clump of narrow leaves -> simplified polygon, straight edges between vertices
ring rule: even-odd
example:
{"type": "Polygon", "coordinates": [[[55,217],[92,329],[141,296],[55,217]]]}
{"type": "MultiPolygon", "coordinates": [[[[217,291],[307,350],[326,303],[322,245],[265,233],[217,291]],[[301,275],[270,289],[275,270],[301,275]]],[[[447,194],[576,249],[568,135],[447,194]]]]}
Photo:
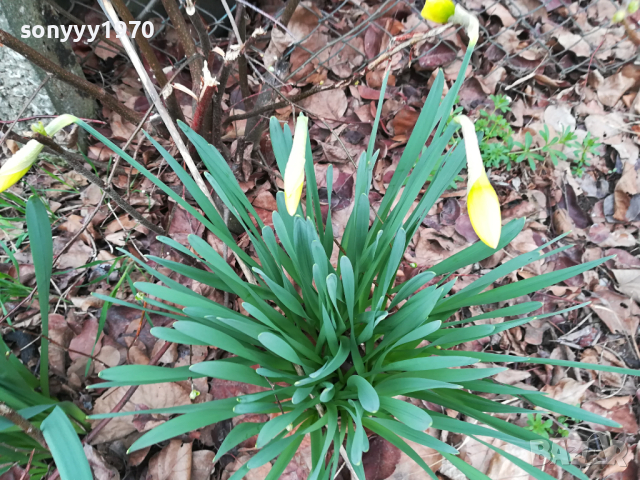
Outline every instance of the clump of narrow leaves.
{"type": "MultiPolygon", "coordinates": [[[[247,316],[203,297],[131,255],[159,283],[136,283],[135,288],[147,295],[144,305],[108,297],[108,301],[175,318],[174,325],[150,330],[157,338],[182,344],[214,346],[231,354],[226,358],[178,368],[132,365],[115,367],[101,372],[101,387],[168,382],[203,376],[238,381],[266,388],[262,392],[227,399],[146,411],[176,416],[141,436],[130,448],[136,450],[237,415],[283,413],[264,423],[240,423],[230,432],[217,453],[217,459],[256,433],[258,452],[231,477],[236,480],[251,470],[276,459],[267,479],[278,479],[307,433],[311,437],[313,466],[309,479],[333,479],[343,450],[359,479],[364,479],[362,456],[369,448],[368,434],[380,435],[415,460],[434,479],[438,478],[406,440],[434,448],[472,480],[488,478],[458,458],[455,448],[427,434],[428,427],[474,436],[491,437],[530,450],[530,442],[544,439],[538,434],[495,417],[495,413],[531,414],[533,409],[505,404],[503,399],[515,396],[526,406],[551,411],[580,420],[614,426],[613,421],[549,398],[545,394],[498,383],[490,378],[505,368],[475,368],[477,362],[499,363],[522,362],[570,366],[635,374],[625,369],[571,362],[455,350],[459,344],[486,337],[546,316],[561,314],[582,305],[536,317],[530,316],[497,324],[468,325],[481,319],[526,315],[542,307],[538,302],[525,302],[459,321],[449,320],[459,309],[517,298],[567,279],[605,262],[604,258],[485,291],[496,280],[532,262],[565,251],[569,246],[554,247],[558,239],[509,261],[452,295],[456,270],[485,259],[509,243],[523,229],[523,218],[504,225],[497,250],[479,242],[401,284],[396,282],[396,274],[406,248],[432,206],[463,167],[465,159],[464,146],[446,149],[457,126],[446,122],[463,78],[459,78],[443,100],[443,73],[438,75],[373,222],[369,194],[377,153],[373,149],[381,108],[381,100],[367,151],[359,158],[353,210],[340,243],[334,237],[331,222],[332,167],[327,168],[328,212],[324,221],[312,161],[306,161],[306,207],[289,216],[282,193],[277,194],[278,210],[273,213],[273,227],[265,225],[250,204],[220,153],[185,125],[181,126],[207,168],[206,178],[250,238],[253,256],[238,246],[222,218],[180,164],[148,136],[194,198],[201,212],[89,125],[84,127],[134,166],[227,245],[255,273],[255,284],[243,279],[202,237],[189,236],[190,249],[165,236],[158,239],[195,260],[201,269],[149,255],[160,266],[240,298],[247,316]],[[470,423],[394,398],[401,395],[439,405],[477,421],[470,423]],[[337,264],[329,262],[334,249],[340,249],[337,264]],[[481,397],[485,393],[497,394],[497,401],[481,397]],[[427,190],[420,194],[433,171],[427,190]]],[[[279,170],[284,173],[292,144],[291,130],[272,119],[270,133],[279,170]]],[[[568,456],[561,446],[542,454],[578,478],[588,479],[577,467],[561,462],[568,456]]],[[[497,448],[488,445],[538,479],[550,476],[497,448]]],[[[468,50],[460,71],[464,73],[472,49],[468,50]]],[[[305,158],[312,159],[308,139],[305,158]]],[[[99,418],[133,412],[93,416],[99,418]]]]}

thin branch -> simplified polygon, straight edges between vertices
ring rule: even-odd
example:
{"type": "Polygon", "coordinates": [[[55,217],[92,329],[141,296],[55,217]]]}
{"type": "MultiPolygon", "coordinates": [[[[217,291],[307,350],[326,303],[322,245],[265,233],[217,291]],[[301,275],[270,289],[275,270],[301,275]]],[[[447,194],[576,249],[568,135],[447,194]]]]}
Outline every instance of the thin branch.
{"type": "Polygon", "coordinates": [[[250,8],[271,21],[278,26],[289,35],[293,38],[295,38],[295,36],[287,27],[288,22],[295,11],[300,1],[301,0],[290,0],[285,7],[281,16],[279,20],[268,14],[268,13],[254,5],[244,0],[235,0],[238,2],[250,8]]]}
{"type": "Polygon", "coordinates": [[[104,89],[99,87],[76,75],[53,62],[37,51],[28,46],[2,29],[0,29],[0,43],[5,45],[20,54],[39,67],[48,72],[52,73],[54,77],[70,85],[100,101],[107,107],[122,116],[122,118],[135,124],[139,122],[142,117],[140,113],[136,112],[119,102],[117,98],[107,93],[104,89]]]}
{"type": "Polygon", "coordinates": [[[5,134],[0,140],[0,148],[4,142],[8,137],[14,127],[20,118],[38,94],[42,89],[48,83],[52,76],[49,72],[40,84],[25,103],[16,118],[10,126],[8,130],[5,134]]]}
{"type": "MultiPolygon", "coordinates": [[[[56,12],[69,20],[75,24],[81,27],[85,25],[83,21],[77,17],[71,14],[53,0],[45,0],[56,12]]],[[[126,53],[122,47],[122,46],[116,43],[98,32],[97,38],[114,49],[123,54],[126,53]]]]}
{"type": "MultiPolygon", "coordinates": [[[[238,59],[238,75],[240,88],[242,95],[245,108],[245,111],[253,109],[253,102],[251,99],[251,92],[248,81],[248,67],[247,60],[245,55],[240,55],[238,59]]],[[[238,27],[240,35],[239,41],[243,44],[246,40],[246,18],[244,5],[240,4],[237,8],[238,17],[239,17],[238,27]]]]}
{"type": "MultiPolygon", "coordinates": [[[[219,212],[218,206],[217,206],[207,188],[205,183],[178,130],[163,104],[150,79],[129,38],[124,36],[121,40],[128,54],[133,65],[136,70],[145,89],[152,102],[156,107],[158,113],[165,124],[193,178],[196,183],[206,197],[219,212]]],[[[112,24],[117,24],[119,19],[111,4],[110,0],[98,0],[112,24]]],[[[256,280],[251,271],[241,258],[234,252],[236,259],[247,279],[251,283],[255,284],[256,280]]],[[[163,0],[163,2],[172,3],[167,0],[163,0]]],[[[198,72],[202,73],[202,67],[198,72]]],[[[197,65],[192,70],[197,69],[197,65]]]]}
{"type": "Polygon", "coordinates": [[[212,50],[212,47],[207,28],[197,10],[195,10],[193,15],[190,15],[190,19],[192,24],[197,31],[200,42],[205,58],[207,57],[209,52],[212,50]]]}
{"type": "Polygon", "coordinates": [[[23,417],[16,411],[3,402],[0,402],[0,416],[5,418],[14,424],[46,450],[49,450],[41,430],[36,427],[23,417]]]}
{"type": "Polygon", "coordinates": [[[145,218],[132,206],[125,201],[111,186],[106,184],[92,172],[83,167],[84,159],[81,157],[65,150],[52,139],[41,134],[37,133],[34,138],[40,143],[47,147],[56,154],[60,156],[78,173],[82,175],[93,184],[97,185],[101,189],[123,210],[134,218],[141,224],[158,235],[164,235],[165,233],[161,227],[155,225],[145,218]]]}
{"type": "MultiPolygon", "coordinates": [[[[159,86],[162,90],[167,84],[168,80],[165,73],[154,51],[147,38],[142,35],[136,35],[135,40],[142,54],[149,65],[159,86]]],[[[174,119],[178,119],[185,121],[184,115],[177,100],[176,96],[173,90],[169,90],[165,98],[167,108],[174,119]]],[[[115,8],[119,16],[129,25],[135,21],[133,16],[127,7],[123,0],[112,0],[115,8]]]]}
{"type": "Polygon", "coordinates": [[[229,7],[226,0],[221,0],[221,2],[226,12],[233,30],[233,31],[238,42],[242,42],[241,38],[242,38],[238,29],[238,27],[229,7]]]}
{"type": "Polygon", "coordinates": [[[321,86],[317,85],[306,91],[289,97],[285,100],[260,107],[248,112],[240,114],[232,115],[226,118],[224,122],[226,124],[234,121],[246,119],[274,110],[281,108],[283,108],[317,93],[328,91],[344,87],[346,83],[341,82],[330,85],[321,86]]]}
{"type": "MultiPolygon", "coordinates": [[[[164,7],[170,18],[171,22],[176,30],[181,44],[184,49],[186,56],[190,57],[197,54],[197,50],[186,23],[175,0],[161,0],[164,7]]],[[[197,60],[190,70],[192,81],[192,90],[199,95],[202,77],[203,63],[201,60],[197,60]]],[[[125,43],[124,46],[130,58],[133,52],[130,52],[125,43]]],[[[109,1],[98,0],[100,4],[110,4],[109,1]]],[[[112,21],[108,13],[107,16],[112,21]]]]}

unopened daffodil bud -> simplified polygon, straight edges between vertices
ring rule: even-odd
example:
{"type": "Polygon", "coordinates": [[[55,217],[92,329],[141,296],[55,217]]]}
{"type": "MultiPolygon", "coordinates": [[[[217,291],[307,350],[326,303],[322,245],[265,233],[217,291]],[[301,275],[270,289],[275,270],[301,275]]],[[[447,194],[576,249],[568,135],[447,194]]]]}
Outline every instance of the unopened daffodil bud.
{"type": "Polygon", "coordinates": [[[421,13],[425,19],[441,24],[445,24],[454,13],[456,4],[451,0],[426,0],[426,1],[421,13]]]}
{"type": "Polygon", "coordinates": [[[308,131],[308,118],[301,113],[296,124],[292,147],[285,170],[284,179],[284,187],[285,203],[287,210],[290,215],[294,215],[298,208],[300,202],[305,176],[305,162],[308,131]]]}
{"type": "MultiPolygon", "coordinates": [[[[31,166],[36,160],[44,146],[35,140],[31,140],[8,160],[0,169],[0,192],[4,191],[12,186],[16,183],[27,173],[31,166]]],[[[44,133],[48,136],[53,136],[61,129],[69,125],[77,120],[75,116],[65,114],[56,118],[44,128],[44,133]]],[[[38,133],[43,133],[37,125],[34,130],[38,133]]]]}
{"type": "Polygon", "coordinates": [[[497,248],[501,234],[501,217],[499,200],[486,174],[481,156],[474,124],[467,116],[461,115],[454,118],[455,122],[461,125],[465,146],[467,162],[468,181],[467,202],[468,213],[473,229],[481,241],[493,249],[497,248]]]}
{"type": "Polygon", "coordinates": [[[626,14],[625,10],[619,10],[617,11],[616,11],[612,18],[612,23],[620,23],[625,19],[626,15],[626,14]]]}
{"type": "Polygon", "coordinates": [[[426,0],[426,1],[421,13],[422,17],[433,22],[443,24],[448,23],[461,25],[465,28],[469,39],[469,46],[475,46],[479,36],[479,23],[476,16],[472,14],[463,7],[451,0],[426,0]]]}
{"type": "Polygon", "coordinates": [[[627,12],[632,15],[636,13],[640,8],[640,2],[636,0],[631,0],[627,6],[627,12]]]}

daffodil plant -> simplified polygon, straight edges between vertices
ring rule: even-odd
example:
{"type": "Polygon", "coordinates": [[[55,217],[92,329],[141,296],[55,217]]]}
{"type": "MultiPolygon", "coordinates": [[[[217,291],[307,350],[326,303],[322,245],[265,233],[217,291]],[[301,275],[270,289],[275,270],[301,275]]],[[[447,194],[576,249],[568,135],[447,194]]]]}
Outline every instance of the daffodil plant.
{"type": "MultiPolygon", "coordinates": [[[[220,359],[177,368],[127,364],[103,370],[96,388],[171,382],[204,377],[247,383],[261,388],[257,393],[144,411],[172,418],[141,436],[129,447],[133,452],[217,422],[239,417],[217,452],[215,462],[228,453],[236,455],[238,445],[257,434],[256,453],[230,477],[236,480],[270,461],[273,465],[265,480],[278,480],[306,435],[311,439],[312,464],[308,480],[332,480],[343,462],[354,479],[365,480],[363,462],[373,434],[382,437],[412,458],[434,480],[438,478],[434,471],[407,441],[433,448],[471,480],[488,478],[459,457],[458,450],[433,433],[444,430],[473,437],[538,480],[551,477],[510,452],[512,446],[531,451],[532,445],[549,445],[533,451],[580,480],[589,480],[579,467],[571,464],[570,453],[536,433],[502,419],[505,413],[512,419],[541,410],[593,423],[618,427],[615,421],[555,400],[534,389],[503,384],[491,378],[511,362],[549,365],[638,375],[638,371],[611,366],[499,353],[499,345],[490,353],[463,350],[464,345],[544,317],[562,315],[585,304],[535,315],[543,305],[539,302],[508,302],[568,279],[607,261],[607,257],[489,289],[496,281],[530,264],[568,249],[560,237],[512,259],[454,292],[458,273],[501,250],[523,230],[524,218],[501,225],[498,199],[483,168],[473,125],[466,117],[448,120],[474,45],[467,49],[459,76],[443,98],[444,76],[438,73],[380,204],[372,207],[369,196],[378,151],[374,151],[388,74],[384,78],[368,148],[358,159],[352,211],[342,236],[335,237],[332,225],[333,168],[326,171],[327,201],[320,200],[305,116],[298,117],[293,136],[288,125],[271,118],[270,135],[279,172],[284,172],[285,191],[277,193],[277,207],[268,223],[252,207],[220,152],[186,125],[179,125],[202,159],[206,179],[244,229],[251,243],[251,253],[240,247],[218,211],[179,162],[151,137],[147,136],[194,199],[192,204],[85,122],[76,122],[123,158],[229,247],[255,273],[255,283],[247,280],[201,236],[189,235],[187,246],[165,236],[157,239],[192,259],[197,267],[148,254],[149,264],[122,250],[155,280],[133,285],[145,301],[95,295],[110,302],[147,312],[159,313],[176,321],[171,326],[151,328],[152,335],[167,342],[214,347],[225,352],[220,359]],[[468,176],[468,208],[473,225],[481,240],[439,263],[428,264],[414,275],[398,274],[409,270],[403,262],[426,215],[466,164],[468,176]],[[237,297],[241,312],[220,304],[173,279],[168,270],[237,297]],[[245,414],[269,414],[268,421],[242,423],[245,414]],[[465,145],[449,147],[453,134],[461,127],[465,145]],[[485,436],[509,444],[509,452],[483,440],[485,436]]],[[[94,415],[93,420],[137,412],[94,415]]]]}

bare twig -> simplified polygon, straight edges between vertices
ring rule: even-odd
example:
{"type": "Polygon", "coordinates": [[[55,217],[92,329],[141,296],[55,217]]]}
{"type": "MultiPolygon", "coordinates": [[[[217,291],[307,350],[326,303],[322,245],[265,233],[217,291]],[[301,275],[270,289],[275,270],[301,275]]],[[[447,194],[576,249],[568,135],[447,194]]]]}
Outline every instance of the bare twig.
{"type": "Polygon", "coordinates": [[[195,10],[193,15],[190,15],[190,19],[192,24],[196,29],[205,58],[212,49],[211,43],[207,29],[201,17],[196,10],[195,10]]]}
{"type": "MultiPolygon", "coordinates": [[[[86,24],[83,21],[77,17],[71,14],[59,5],[53,0],[45,0],[56,12],[69,20],[80,27],[86,24]]],[[[121,53],[125,53],[124,49],[118,44],[103,35],[98,32],[97,37],[98,39],[111,47],[116,51],[121,53]]]]}
{"type": "MultiPolygon", "coordinates": [[[[248,81],[248,69],[247,60],[245,54],[238,57],[238,75],[240,88],[245,106],[244,111],[251,110],[253,107],[253,103],[251,99],[251,92],[248,81]]],[[[246,40],[246,24],[245,7],[241,3],[237,8],[238,23],[238,27],[240,35],[239,42],[244,43],[246,40]]]]}
{"type": "MultiPolygon", "coordinates": [[[[179,132],[170,116],[162,103],[158,94],[155,90],[152,83],[129,38],[124,36],[121,40],[128,54],[133,65],[137,72],[146,91],[156,108],[160,116],[165,124],[194,180],[203,193],[219,212],[219,210],[208,190],[204,181],[179,132]]],[[[111,4],[110,0],[98,0],[112,24],[117,24],[119,19],[111,4]]],[[[249,268],[239,256],[234,252],[236,259],[248,281],[255,284],[256,280],[249,268]]],[[[197,64],[191,70],[198,69],[197,64]]],[[[167,0],[163,0],[163,2],[172,3],[167,0]]],[[[201,74],[202,68],[199,69],[201,74]]]]}
{"type": "Polygon", "coordinates": [[[141,224],[158,235],[165,235],[164,230],[159,226],[155,225],[145,218],[132,206],[125,201],[111,186],[106,184],[92,172],[83,167],[84,159],[81,157],[66,151],[50,138],[38,133],[34,138],[40,143],[47,147],[55,153],[59,155],[77,172],[84,176],[90,182],[96,185],[101,189],[123,210],[134,218],[141,224]]]}
{"type": "MultiPolygon", "coordinates": [[[[142,54],[149,65],[160,88],[163,89],[166,85],[168,81],[165,73],[155,53],[148,40],[142,35],[136,35],[135,40],[139,47],[142,54]]],[[[185,121],[183,113],[180,107],[174,92],[171,90],[166,93],[165,100],[169,112],[174,119],[178,119],[185,121]]],[[[123,18],[127,25],[129,25],[134,22],[134,18],[124,2],[124,0],[112,0],[115,8],[119,16],[123,18]]]]}
{"type": "Polygon", "coordinates": [[[238,2],[250,8],[271,21],[272,22],[279,27],[293,38],[295,38],[295,36],[287,27],[289,21],[300,1],[301,0],[291,0],[287,3],[279,20],[270,15],[266,12],[251,3],[244,0],[235,0],[238,2]]]}
{"type": "Polygon", "coordinates": [[[40,84],[28,99],[23,106],[16,118],[10,126],[8,130],[0,140],[0,147],[2,146],[5,140],[11,132],[14,127],[20,118],[38,94],[42,89],[48,83],[52,76],[49,72],[40,84]]]}
{"type": "Polygon", "coordinates": [[[241,42],[241,36],[239,32],[238,27],[229,7],[226,0],[221,0],[221,2],[229,19],[231,25],[236,38],[238,42],[241,42]]]}
{"type": "MultiPolygon", "coordinates": [[[[190,57],[196,55],[197,51],[195,43],[191,36],[187,25],[181,13],[176,0],[161,0],[168,15],[173,25],[177,32],[182,46],[187,56],[190,57]]],[[[202,75],[203,63],[201,60],[196,60],[190,71],[193,83],[192,88],[197,95],[200,91],[202,75]]],[[[126,44],[124,44],[125,49],[131,58],[132,52],[129,51],[126,44]]],[[[101,5],[109,3],[98,0],[101,5]]],[[[108,13],[107,17],[113,22],[108,13]]]]}
{"type": "Polygon", "coordinates": [[[23,417],[16,411],[3,402],[0,402],[0,416],[5,418],[14,424],[46,450],[49,450],[41,430],[36,427],[23,417]]]}
{"type": "Polygon", "coordinates": [[[32,449],[28,462],[25,468],[23,473],[20,478],[20,480],[26,480],[30,478],[29,473],[32,463],[33,457],[35,453],[35,449],[32,449]]]}
{"type": "Polygon", "coordinates": [[[336,89],[341,88],[349,83],[339,82],[334,84],[321,86],[317,85],[306,91],[289,97],[285,100],[260,107],[248,112],[242,114],[232,115],[226,118],[224,122],[226,124],[234,121],[246,119],[271,111],[288,106],[291,104],[299,101],[315,94],[336,89]]]}
{"type": "Polygon", "coordinates": [[[54,77],[74,87],[100,101],[107,107],[123,117],[126,120],[135,124],[139,122],[142,116],[138,113],[119,102],[117,98],[107,93],[104,89],[97,86],[78,76],[56,64],[34,49],[28,46],[2,29],[0,29],[0,42],[25,57],[37,66],[48,72],[52,73],[54,77]]]}

